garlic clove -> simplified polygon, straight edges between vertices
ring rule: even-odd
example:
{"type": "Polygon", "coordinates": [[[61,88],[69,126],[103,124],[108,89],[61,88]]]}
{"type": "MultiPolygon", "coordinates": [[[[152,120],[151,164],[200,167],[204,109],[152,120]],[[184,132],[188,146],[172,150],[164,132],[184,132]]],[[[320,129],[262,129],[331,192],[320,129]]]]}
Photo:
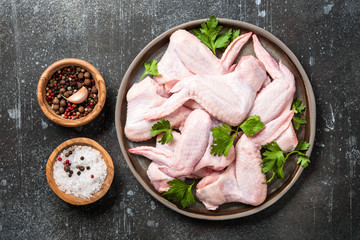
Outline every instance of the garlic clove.
{"type": "Polygon", "coordinates": [[[70,102],[75,104],[79,104],[83,102],[87,99],[88,95],[88,91],[86,87],[83,87],[71,96],[68,98],[65,99],[70,102]]]}

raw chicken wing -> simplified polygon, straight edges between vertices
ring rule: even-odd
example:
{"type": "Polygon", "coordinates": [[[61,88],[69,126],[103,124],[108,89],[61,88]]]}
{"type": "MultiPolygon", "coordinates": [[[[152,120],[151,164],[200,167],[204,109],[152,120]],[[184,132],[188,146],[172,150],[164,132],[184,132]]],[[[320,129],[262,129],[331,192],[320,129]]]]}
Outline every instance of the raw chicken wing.
{"type": "Polygon", "coordinates": [[[236,146],[236,161],[231,164],[223,173],[214,173],[209,176],[204,178],[198,183],[196,195],[201,202],[210,210],[215,210],[220,205],[227,202],[240,202],[256,206],[260,204],[265,200],[267,192],[267,185],[263,183],[266,181],[265,173],[264,175],[261,171],[261,157],[260,150],[262,146],[273,141],[285,131],[291,122],[293,115],[293,111],[288,111],[266,125],[263,131],[254,137],[250,138],[243,134],[236,146]]]}
{"type": "MultiPolygon", "coordinates": [[[[144,120],[144,116],[149,112],[149,110],[158,106],[159,106],[165,102],[166,98],[160,96],[160,94],[165,95],[163,87],[158,84],[153,80],[149,76],[140,82],[133,85],[129,90],[127,94],[127,99],[128,105],[127,112],[127,116],[125,128],[125,134],[127,138],[133,141],[144,141],[149,139],[152,137],[150,134],[151,127],[156,123],[158,119],[148,120],[144,120]]],[[[192,111],[185,107],[180,107],[177,111],[168,116],[163,116],[168,120],[169,120],[172,126],[180,127],[184,122],[188,115],[192,111]]]]}
{"type": "Polygon", "coordinates": [[[199,103],[206,111],[219,120],[234,126],[238,125],[244,120],[251,108],[257,92],[260,88],[267,77],[265,71],[259,63],[257,59],[251,56],[247,56],[242,60],[240,65],[234,72],[224,75],[218,76],[200,75],[196,75],[184,79],[177,83],[171,90],[172,96],[165,101],[163,105],[153,109],[144,118],[148,120],[157,119],[168,115],[183,105],[187,100],[192,99],[199,103]],[[248,75],[252,72],[250,76],[248,75]]]}

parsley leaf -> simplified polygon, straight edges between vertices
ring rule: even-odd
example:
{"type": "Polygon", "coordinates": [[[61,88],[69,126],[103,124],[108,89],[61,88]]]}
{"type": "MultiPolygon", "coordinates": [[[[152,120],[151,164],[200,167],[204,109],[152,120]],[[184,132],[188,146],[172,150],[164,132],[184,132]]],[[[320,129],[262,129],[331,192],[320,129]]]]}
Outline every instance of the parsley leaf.
{"type": "Polygon", "coordinates": [[[214,138],[213,143],[211,146],[211,153],[215,156],[220,156],[222,155],[227,156],[230,149],[233,144],[235,137],[237,136],[240,129],[244,132],[247,137],[255,135],[263,129],[264,125],[260,120],[259,116],[254,115],[250,117],[234,130],[227,124],[223,124],[218,126],[211,129],[213,138],[214,138]],[[232,137],[231,132],[236,132],[232,137]]]}
{"type": "Polygon", "coordinates": [[[306,106],[301,104],[302,102],[302,100],[295,98],[293,101],[291,109],[293,110],[295,114],[292,120],[295,130],[297,130],[301,127],[300,126],[307,123],[308,122],[299,115],[304,113],[303,112],[306,108],[306,106]]]}
{"type": "Polygon", "coordinates": [[[292,120],[294,128],[296,129],[294,130],[298,130],[300,127],[302,125],[307,123],[307,121],[300,116],[294,116],[292,120]]]}
{"type": "Polygon", "coordinates": [[[217,49],[227,48],[225,47],[228,46],[230,42],[230,38],[232,37],[232,29],[229,29],[228,31],[217,38],[214,44],[214,48],[217,49]]]}
{"type": "Polygon", "coordinates": [[[305,155],[306,156],[300,155],[302,156],[299,156],[297,160],[297,164],[301,164],[302,167],[305,168],[307,167],[309,163],[311,163],[309,158],[305,155]]]}
{"type": "Polygon", "coordinates": [[[174,203],[180,201],[182,205],[183,209],[191,204],[195,204],[195,200],[191,190],[195,182],[195,179],[191,185],[189,185],[180,180],[176,178],[172,180],[167,183],[172,186],[170,188],[167,192],[163,193],[163,196],[166,196],[170,201],[171,199],[174,203]]]}
{"type": "Polygon", "coordinates": [[[291,109],[294,110],[295,115],[296,114],[300,113],[298,114],[302,114],[303,112],[306,108],[307,107],[301,104],[302,102],[303,101],[297,98],[296,97],[293,101],[291,109]]]}
{"type": "Polygon", "coordinates": [[[231,42],[236,38],[240,36],[240,30],[236,30],[232,32],[232,35],[230,40],[231,42]]]}
{"type": "Polygon", "coordinates": [[[222,155],[227,156],[230,149],[233,144],[234,140],[234,137],[230,136],[228,133],[233,131],[229,124],[223,124],[218,126],[211,129],[214,140],[213,141],[213,145],[211,145],[211,152],[209,152],[215,156],[220,156],[222,155]]]}
{"type": "Polygon", "coordinates": [[[271,142],[273,143],[269,143],[263,146],[262,148],[263,148],[270,151],[281,151],[281,149],[276,142],[271,142]]]}
{"type": "Polygon", "coordinates": [[[283,178],[283,174],[282,169],[284,164],[286,160],[283,152],[275,141],[264,146],[262,147],[264,148],[269,150],[270,151],[265,151],[263,154],[264,157],[261,164],[263,165],[262,172],[265,173],[272,171],[272,177],[265,183],[268,183],[272,181],[275,177],[276,176],[280,178],[283,178]]]}
{"type": "Polygon", "coordinates": [[[152,60],[148,63],[144,63],[145,71],[143,75],[142,76],[141,80],[143,80],[146,75],[160,76],[161,74],[158,73],[157,64],[157,60],[152,60]]]}
{"type": "Polygon", "coordinates": [[[169,121],[164,119],[159,119],[161,120],[157,122],[152,126],[151,131],[151,135],[154,136],[155,136],[161,133],[165,133],[159,141],[159,143],[163,144],[168,143],[173,139],[172,130],[174,128],[171,128],[170,123],[169,121]]]}
{"type": "Polygon", "coordinates": [[[194,33],[199,40],[204,44],[211,49],[215,56],[216,54],[216,49],[223,49],[227,47],[233,39],[235,39],[240,34],[240,30],[234,31],[230,29],[225,33],[219,36],[221,29],[222,31],[223,26],[218,25],[218,20],[214,17],[216,16],[212,16],[206,22],[201,23],[201,28],[197,30],[197,29],[193,30],[194,33]]]}
{"type": "Polygon", "coordinates": [[[265,150],[262,155],[264,156],[261,163],[262,167],[262,173],[272,172],[272,175],[270,179],[265,182],[268,183],[272,181],[275,177],[278,179],[284,179],[283,167],[286,161],[290,155],[294,154],[298,154],[297,164],[301,164],[303,168],[307,167],[310,162],[309,157],[300,151],[305,151],[309,148],[310,144],[305,141],[301,141],[297,146],[293,152],[287,153],[281,150],[281,149],[276,142],[274,142],[264,145],[263,148],[265,150]]]}
{"type": "Polygon", "coordinates": [[[265,126],[263,122],[260,121],[260,117],[256,115],[249,117],[246,121],[241,124],[240,127],[243,131],[244,133],[247,137],[252,136],[254,136],[261,131],[264,127],[265,126]]]}
{"type": "Polygon", "coordinates": [[[309,148],[310,144],[305,141],[301,141],[296,147],[294,151],[305,151],[309,148]]]}

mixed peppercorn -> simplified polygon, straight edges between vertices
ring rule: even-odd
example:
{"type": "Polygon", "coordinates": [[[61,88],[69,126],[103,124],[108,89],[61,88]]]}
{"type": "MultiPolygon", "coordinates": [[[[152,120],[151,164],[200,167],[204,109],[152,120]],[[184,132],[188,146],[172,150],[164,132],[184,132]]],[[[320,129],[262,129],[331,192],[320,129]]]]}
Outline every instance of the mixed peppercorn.
{"type": "Polygon", "coordinates": [[[48,82],[46,89],[46,99],[48,104],[49,104],[56,114],[66,119],[70,119],[74,120],[79,118],[84,117],[91,113],[98,101],[98,90],[95,85],[95,81],[90,73],[84,69],[79,67],[73,66],[68,66],[70,67],[65,67],[55,72],[52,77],[48,82]],[[75,104],[67,100],[71,96],[81,89],[82,87],[86,87],[88,91],[88,96],[86,100],[81,103],[75,104]]]}
{"type": "MultiPolygon", "coordinates": [[[[72,177],[73,173],[73,169],[72,171],[70,167],[71,165],[71,164],[69,160],[65,160],[63,164],[64,166],[64,171],[69,173],[68,176],[71,177],[72,177]]],[[[81,165],[76,165],[76,169],[78,169],[77,175],[81,176],[81,171],[82,173],[85,169],[85,167],[81,165]]],[[[72,153],[76,149],[72,148],[71,149],[69,152],[65,153],[65,156],[68,157],[73,154],[72,153]]],[[[58,161],[62,161],[62,158],[60,157],[58,157],[58,161]]],[[[90,166],[87,166],[86,169],[89,170],[91,169],[90,166]]],[[[82,156],[81,155],[80,160],[84,160],[84,157],[82,156]]],[[[91,178],[94,178],[94,176],[92,173],[91,178]]]]}

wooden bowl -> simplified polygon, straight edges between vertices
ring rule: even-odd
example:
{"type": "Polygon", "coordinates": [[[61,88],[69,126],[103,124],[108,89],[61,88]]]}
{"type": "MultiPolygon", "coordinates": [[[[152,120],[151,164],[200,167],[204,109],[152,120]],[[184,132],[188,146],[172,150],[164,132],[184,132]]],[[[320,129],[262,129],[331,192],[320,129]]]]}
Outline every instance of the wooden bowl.
{"type": "Polygon", "coordinates": [[[88,138],[74,138],[66,141],[61,144],[53,151],[48,160],[46,167],[46,172],[47,180],[51,188],[60,198],[69,203],[75,205],[84,205],[92,203],[98,200],[104,196],[110,187],[113,180],[114,174],[114,166],[111,157],[103,147],[95,141],[88,138]],[[87,199],[75,197],[75,195],[67,194],[59,189],[53,177],[53,166],[57,158],[62,151],[74,145],[88,146],[98,150],[101,154],[107,167],[107,175],[102,186],[100,190],[94,194],[93,194],[91,198],[87,199]]]}
{"type": "Polygon", "coordinates": [[[40,107],[46,116],[52,121],[62,126],[69,127],[77,127],[88,123],[94,119],[101,111],[104,105],[106,98],[106,88],[104,80],[98,70],[91,64],[83,60],[73,58],[69,58],[60,60],[50,65],[42,74],[38,83],[37,90],[37,97],[40,107]],[[69,66],[77,66],[83,68],[91,74],[95,82],[95,85],[98,90],[98,102],[95,106],[91,113],[84,117],[74,120],[69,119],[65,119],[55,113],[55,112],[47,102],[46,99],[46,94],[45,92],[47,84],[53,74],[57,71],[63,68],[69,66]]]}

